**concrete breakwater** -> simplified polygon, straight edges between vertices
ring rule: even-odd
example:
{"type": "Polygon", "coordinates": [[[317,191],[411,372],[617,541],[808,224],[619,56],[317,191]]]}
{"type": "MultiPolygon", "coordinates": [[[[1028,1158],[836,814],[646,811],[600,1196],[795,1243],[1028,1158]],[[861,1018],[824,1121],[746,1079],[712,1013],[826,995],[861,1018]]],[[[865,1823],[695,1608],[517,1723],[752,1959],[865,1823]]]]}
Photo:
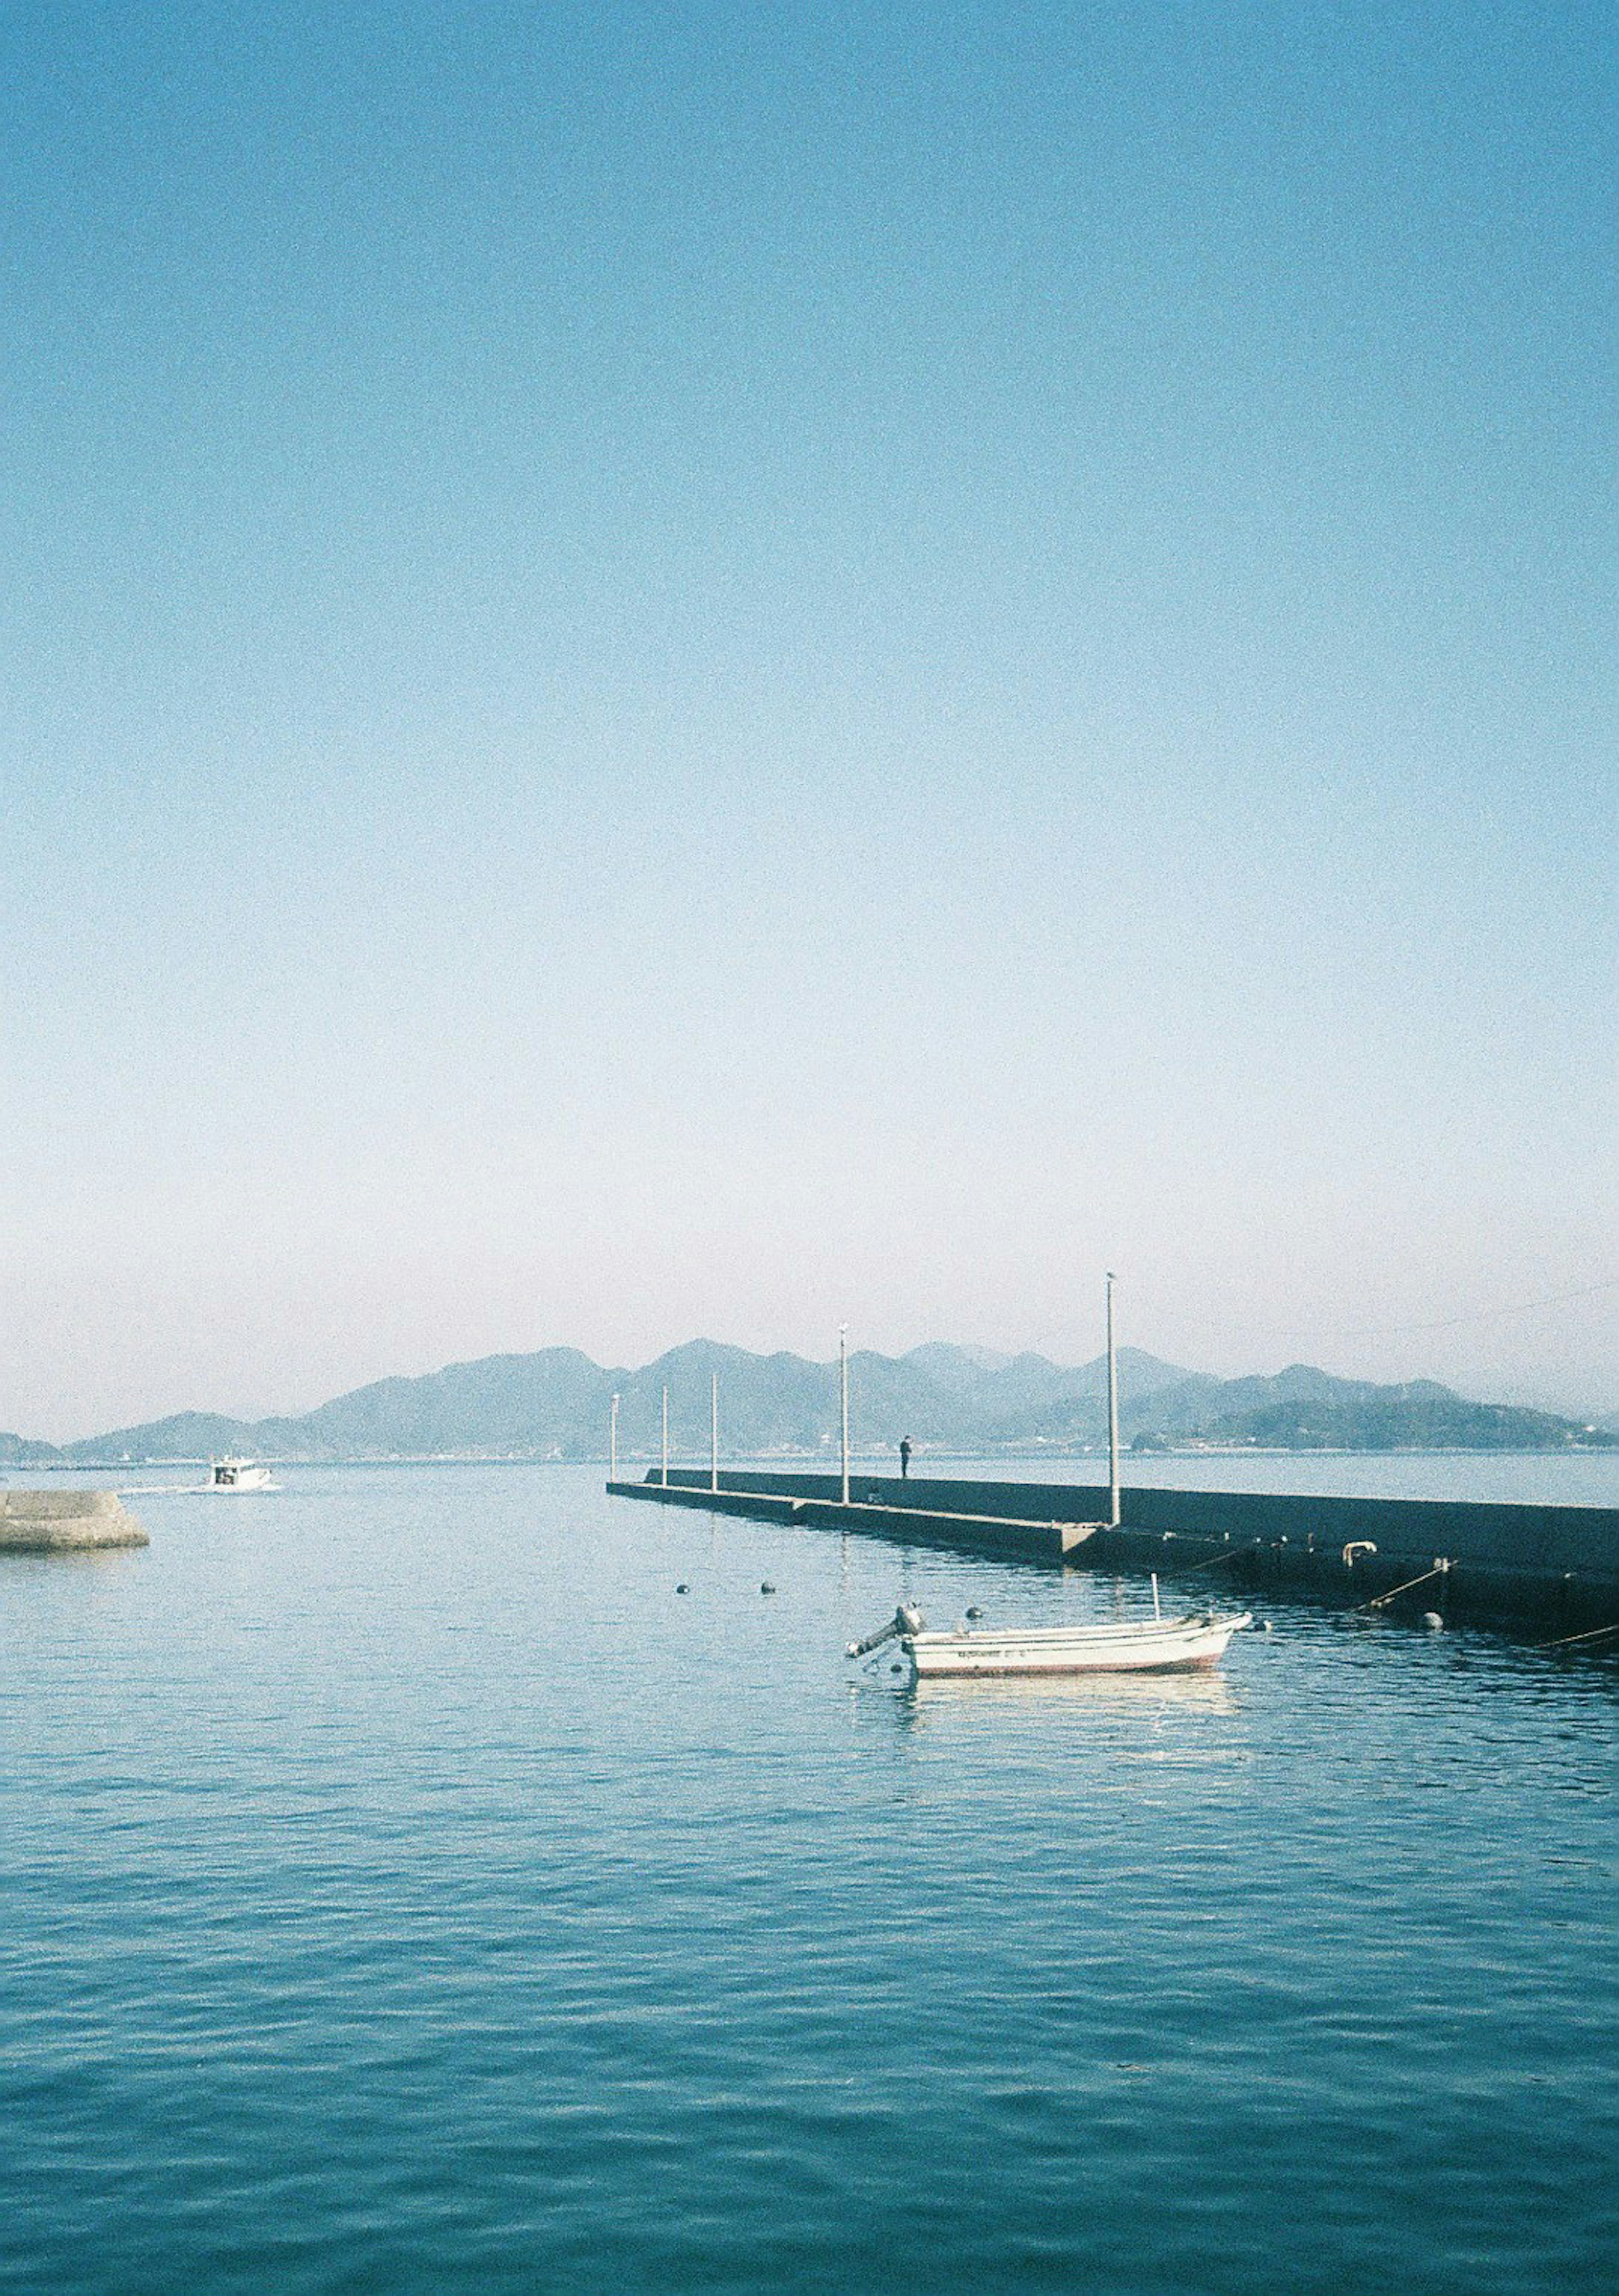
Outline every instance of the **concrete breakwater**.
{"type": "Polygon", "coordinates": [[[148,1534],[113,1492],[98,1489],[0,1489],[0,1553],[80,1552],[150,1545],[148,1534]]]}
{"type": "Polygon", "coordinates": [[[904,1542],[941,1544],[968,1552],[1113,1570],[1156,1570],[1171,1578],[1195,1571],[1194,1588],[1290,1594],[1353,1606],[1393,1595],[1394,1605],[1461,1618],[1531,1620],[1568,1632],[1619,1623],[1619,1508],[1279,1495],[1128,1487],[1121,1494],[1121,1524],[1106,1528],[1109,1494],[1100,1486],[853,1475],[846,1506],[837,1475],[725,1470],[715,1492],[705,1470],[671,1470],[666,1487],[655,1469],[642,1481],[609,1484],[618,1495],[780,1520],[797,1520],[904,1542]]]}

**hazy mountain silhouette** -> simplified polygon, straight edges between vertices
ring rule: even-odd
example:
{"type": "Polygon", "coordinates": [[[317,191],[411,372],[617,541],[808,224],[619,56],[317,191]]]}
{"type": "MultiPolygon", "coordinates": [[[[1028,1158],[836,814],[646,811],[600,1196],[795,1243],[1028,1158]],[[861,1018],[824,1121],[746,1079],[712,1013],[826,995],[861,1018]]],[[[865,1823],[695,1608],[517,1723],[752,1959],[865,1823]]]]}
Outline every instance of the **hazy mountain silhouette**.
{"type": "Polygon", "coordinates": [[[58,1447],[45,1443],[23,1438],[11,1432],[0,1432],[0,1466],[28,1465],[45,1465],[61,1462],[63,1455],[58,1447]]]}
{"type": "MultiPolygon", "coordinates": [[[[0,1436],[0,1464],[200,1458],[233,1450],[274,1460],[453,1456],[590,1458],[604,1455],[610,1397],[618,1393],[620,1461],[642,1464],[658,1456],[663,1390],[668,1388],[671,1456],[677,1463],[707,1456],[711,1379],[718,1378],[724,1456],[830,1456],[837,1447],[838,1367],[783,1352],[767,1356],[697,1339],[635,1370],[605,1368],[571,1348],[493,1357],[414,1377],[392,1377],[348,1392],[302,1415],[249,1422],[191,1412],[59,1447],[0,1436]]],[[[1222,1381],[1126,1348],[1119,1351],[1122,1436],[1144,1446],[1191,1439],[1304,1448],[1541,1447],[1611,1440],[1549,1414],[1469,1402],[1432,1382],[1379,1387],[1296,1365],[1273,1376],[1222,1381]]],[[[1065,1367],[1045,1357],[929,1343],[896,1357],[863,1350],[851,1357],[852,1431],[857,1449],[892,1448],[907,1434],[925,1454],[1051,1447],[1056,1454],[1106,1443],[1106,1357],[1065,1367]]]]}

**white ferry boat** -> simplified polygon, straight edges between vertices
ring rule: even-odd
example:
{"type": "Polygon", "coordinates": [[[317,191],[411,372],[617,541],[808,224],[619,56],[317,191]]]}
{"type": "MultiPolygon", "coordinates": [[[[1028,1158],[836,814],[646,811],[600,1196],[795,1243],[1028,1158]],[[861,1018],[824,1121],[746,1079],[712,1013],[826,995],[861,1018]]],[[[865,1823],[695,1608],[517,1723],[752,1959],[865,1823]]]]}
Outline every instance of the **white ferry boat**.
{"type": "Polygon", "coordinates": [[[245,1459],[228,1456],[211,1461],[209,1489],[215,1493],[239,1494],[276,1488],[269,1468],[245,1459]]]}

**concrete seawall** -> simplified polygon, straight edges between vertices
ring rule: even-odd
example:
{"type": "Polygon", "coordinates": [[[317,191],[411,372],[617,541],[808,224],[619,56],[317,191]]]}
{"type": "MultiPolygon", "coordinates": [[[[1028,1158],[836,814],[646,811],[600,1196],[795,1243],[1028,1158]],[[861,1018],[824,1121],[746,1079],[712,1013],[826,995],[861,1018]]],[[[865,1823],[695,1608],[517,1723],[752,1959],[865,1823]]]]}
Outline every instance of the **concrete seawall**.
{"type": "Polygon", "coordinates": [[[97,1489],[0,1489],[0,1553],[84,1552],[150,1545],[148,1534],[114,1493],[97,1489]]]}
{"type": "Polygon", "coordinates": [[[963,1551],[1116,1570],[1158,1570],[1170,1578],[1196,1570],[1198,1588],[1293,1593],[1340,1604],[1361,1604],[1419,1581],[1402,1601],[1449,1616],[1531,1620],[1568,1631],[1619,1621],[1619,1509],[1254,1494],[1130,1487],[1122,1493],[1121,1525],[1104,1529],[1109,1495],[1100,1486],[854,1475],[846,1508],[836,1475],[727,1470],[712,1493],[706,1471],[673,1469],[666,1489],[655,1471],[643,1482],[610,1485],[621,1496],[825,1525],[902,1542],[939,1544],[963,1551]]]}

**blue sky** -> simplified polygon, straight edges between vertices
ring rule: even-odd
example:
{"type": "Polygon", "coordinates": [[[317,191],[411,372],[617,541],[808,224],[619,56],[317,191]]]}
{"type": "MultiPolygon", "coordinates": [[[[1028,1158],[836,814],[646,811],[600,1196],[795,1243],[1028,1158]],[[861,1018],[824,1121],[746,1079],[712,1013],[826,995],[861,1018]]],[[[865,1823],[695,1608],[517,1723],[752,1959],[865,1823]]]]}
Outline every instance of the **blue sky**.
{"type": "Polygon", "coordinates": [[[1614,1292],[1501,1315],[1613,1275],[1612,37],[1607,11],[1573,7],[264,7],[61,5],[4,20],[4,627],[6,1291],[0,1425],[67,1435],[171,1408],[298,1409],[369,1376],[563,1340],[626,1362],[696,1333],[829,1355],[840,1319],[878,1347],[944,1337],[1093,1354],[1100,1268],[1118,1267],[1132,1341],[1215,1371],[1309,1361],[1583,1406],[1615,1404],[1614,1292]]]}

